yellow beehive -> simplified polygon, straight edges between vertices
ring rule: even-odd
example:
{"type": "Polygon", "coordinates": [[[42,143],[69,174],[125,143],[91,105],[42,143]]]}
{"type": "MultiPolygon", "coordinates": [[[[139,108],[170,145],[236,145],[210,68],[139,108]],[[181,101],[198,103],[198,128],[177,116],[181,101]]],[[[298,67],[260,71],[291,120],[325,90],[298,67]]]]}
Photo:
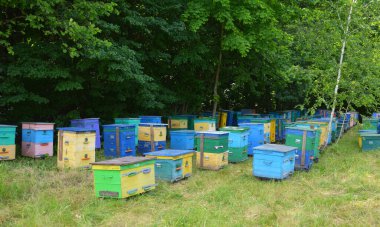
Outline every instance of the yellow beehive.
{"type": "Polygon", "coordinates": [[[188,119],[185,117],[182,118],[178,117],[171,117],[171,119],[169,119],[169,128],[172,129],[187,129],[188,127],[188,119]]]}
{"type": "Polygon", "coordinates": [[[156,142],[161,141],[166,141],[167,133],[166,124],[149,124],[141,123],[140,125],[139,123],[138,136],[138,140],[141,141],[151,141],[152,139],[156,142]],[[151,134],[153,134],[153,138],[152,137],[151,139],[151,134]]]}
{"type": "Polygon", "coordinates": [[[14,160],[15,158],[15,152],[16,148],[15,147],[17,146],[13,145],[0,145],[0,160],[14,160]]]}
{"type": "Polygon", "coordinates": [[[271,131],[271,124],[269,123],[264,123],[264,133],[270,133],[271,131]]]}
{"type": "Polygon", "coordinates": [[[319,125],[321,130],[320,142],[319,147],[322,147],[326,145],[328,141],[328,123],[322,122],[307,122],[311,124],[319,125]]]}
{"type": "Polygon", "coordinates": [[[195,119],[194,122],[194,130],[197,131],[216,131],[216,122],[215,120],[207,119],[195,119]]]}
{"type": "Polygon", "coordinates": [[[205,169],[214,170],[218,170],[222,168],[227,165],[228,165],[228,152],[220,153],[203,153],[203,164],[201,167],[201,152],[196,152],[197,166],[198,168],[205,169]]]}
{"type": "Polygon", "coordinates": [[[95,130],[86,129],[82,128],[69,127],[67,128],[60,128],[58,132],[57,164],[59,169],[66,168],[89,168],[91,163],[95,161],[95,146],[96,134],[95,130]]]}
{"type": "Polygon", "coordinates": [[[219,125],[220,128],[228,126],[227,125],[227,118],[228,114],[225,112],[220,112],[219,115],[220,116],[219,125]]]}
{"type": "Polygon", "coordinates": [[[276,121],[275,119],[271,119],[269,127],[270,127],[270,140],[271,142],[275,142],[276,140],[276,121]]]}

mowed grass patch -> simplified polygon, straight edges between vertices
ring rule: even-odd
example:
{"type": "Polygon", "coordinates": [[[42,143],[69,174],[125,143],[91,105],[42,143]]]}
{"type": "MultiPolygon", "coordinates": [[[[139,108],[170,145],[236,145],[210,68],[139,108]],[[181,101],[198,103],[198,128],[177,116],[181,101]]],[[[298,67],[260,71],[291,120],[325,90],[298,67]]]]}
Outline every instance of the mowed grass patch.
{"type": "MultiPolygon", "coordinates": [[[[319,163],[315,164],[310,172],[297,172],[289,179],[282,181],[259,180],[252,176],[252,158],[245,162],[237,164],[231,164],[219,171],[196,170],[191,178],[174,184],[159,182],[157,189],[145,194],[122,200],[102,199],[95,198],[93,188],[93,177],[91,171],[71,170],[60,171],[56,169],[56,157],[39,160],[20,157],[14,161],[0,163],[0,205],[0,225],[19,226],[133,226],[141,225],[146,226],[251,226],[261,225],[306,226],[312,225],[317,226],[344,225],[357,226],[380,225],[380,151],[360,152],[357,143],[357,136],[355,128],[346,133],[341,141],[328,147],[323,153],[319,163]]],[[[98,159],[104,159],[99,154],[98,159]]]]}

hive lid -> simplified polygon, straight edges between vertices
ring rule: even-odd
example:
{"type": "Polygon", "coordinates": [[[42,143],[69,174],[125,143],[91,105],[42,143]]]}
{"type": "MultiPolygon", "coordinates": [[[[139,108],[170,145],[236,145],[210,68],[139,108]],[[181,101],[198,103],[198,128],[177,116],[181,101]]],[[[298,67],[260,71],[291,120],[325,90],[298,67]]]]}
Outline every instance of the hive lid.
{"type": "Polygon", "coordinates": [[[221,135],[228,135],[229,133],[230,132],[218,131],[196,131],[196,135],[205,134],[206,136],[221,135]]]}
{"type": "Polygon", "coordinates": [[[299,130],[302,131],[314,131],[312,132],[319,130],[316,128],[310,128],[304,127],[300,126],[302,127],[285,127],[285,129],[299,130]]]}
{"type": "Polygon", "coordinates": [[[229,127],[225,127],[219,128],[220,131],[224,131],[237,132],[244,132],[250,130],[247,128],[241,127],[231,126],[227,126],[229,127]]]}
{"type": "Polygon", "coordinates": [[[141,118],[160,118],[163,116],[138,116],[141,118]]]}
{"type": "Polygon", "coordinates": [[[0,125],[0,127],[12,127],[16,128],[18,126],[14,125],[0,125]]]}
{"type": "Polygon", "coordinates": [[[175,131],[170,131],[171,134],[174,134],[178,133],[183,134],[183,133],[190,134],[195,134],[195,131],[193,130],[173,130],[175,131]]]}
{"type": "Polygon", "coordinates": [[[76,127],[64,127],[60,128],[56,128],[59,130],[65,131],[80,132],[94,132],[97,130],[93,129],[84,128],[76,127]]]}
{"type": "Polygon", "coordinates": [[[154,126],[158,126],[163,127],[168,125],[169,124],[155,123],[139,123],[139,126],[152,126],[150,125],[154,126]]]}
{"type": "Polygon", "coordinates": [[[238,123],[239,126],[243,126],[256,125],[263,125],[263,123],[255,122],[252,122],[248,123],[238,123]]]}
{"type": "Polygon", "coordinates": [[[137,157],[129,156],[127,157],[125,157],[108,160],[92,163],[89,164],[94,165],[112,165],[123,166],[127,165],[134,164],[151,160],[154,160],[154,158],[141,157],[137,157]]]}
{"type": "Polygon", "coordinates": [[[55,123],[40,122],[21,122],[21,124],[29,124],[44,125],[54,125],[55,123]]]}
{"type": "Polygon", "coordinates": [[[108,128],[106,127],[113,128],[119,127],[122,128],[134,128],[135,126],[136,125],[128,124],[111,124],[107,125],[103,125],[104,128],[108,128]]]}
{"type": "Polygon", "coordinates": [[[167,149],[165,150],[158,151],[152,152],[150,152],[144,155],[149,156],[167,156],[171,157],[183,155],[195,152],[192,150],[175,150],[167,149]]]}
{"type": "Polygon", "coordinates": [[[265,150],[270,151],[283,152],[287,152],[298,149],[297,147],[293,147],[284,145],[272,144],[263,144],[265,145],[261,145],[253,148],[255,149],[253,150],[265,150]]]}

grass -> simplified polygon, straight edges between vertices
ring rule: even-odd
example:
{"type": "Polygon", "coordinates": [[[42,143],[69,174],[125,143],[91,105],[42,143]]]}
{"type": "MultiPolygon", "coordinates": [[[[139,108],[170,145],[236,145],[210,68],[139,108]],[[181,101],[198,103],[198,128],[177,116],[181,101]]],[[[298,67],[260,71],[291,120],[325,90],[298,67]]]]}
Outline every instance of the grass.
{"type": "Polygon", "coordinates": [[[94,197],[93,186],[93,179],[91,171],[70,170],[60,171],[56,169],[56,156],[45,160],[35,160],[19,157],[14,161],[0,162],[0,225],[5,226],[138,226],[265,226],[270,225],[293,226],[326,226],[337,225],[360,226],[373,226],[380,225],[380,151],[359,152],[355,128],[349,131],[339,143],[328,147],[323,153],[319,163],[314,166],[310,172],[296,172],[290,179],[282,181],[261,181],[252,176],[252,159],[240,164],[232,164],[220,171],[196,171],[190,179],[173,184],[160,182],[157,189],[143,195],[124,200],[99,199],[94,197]]]}

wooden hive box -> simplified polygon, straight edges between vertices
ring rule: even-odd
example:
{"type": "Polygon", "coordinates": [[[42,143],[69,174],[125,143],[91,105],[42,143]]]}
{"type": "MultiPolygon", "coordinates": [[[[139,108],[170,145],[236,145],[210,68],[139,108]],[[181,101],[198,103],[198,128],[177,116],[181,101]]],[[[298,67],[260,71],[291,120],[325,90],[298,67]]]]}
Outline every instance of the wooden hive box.
{"type": "Polygon", "coordinates": [[[16,128],[18,126],[10,125],[0,125],[0,160],[14,160],[15,158],[16,148],[15,144],[16,128]]]}
{"type": "Polygon", "coordinates": [[[148,153],[146,157],[156,158],[155,169],[155,173],[156,179],[172,182],[178,181],[182,179],[190,177],[192,174],[192,158],[195,151],[189,150],[164,150],[148,153]]]}
{"type": "Polygon", "coordinates": [[[135,132],[135,125],[115,124],[111,124],[109,125],[103,125],[104,151],[104,155],[107,157],[119,157],[132,156],[136,156],[135,132]]]}
{"type": "Polygon", "coordinates": [[[54,123],[29,122],[22,122],[22,155],[25,156],[36,158],[48,156],[53,156],[53,152],[54,128],[54,123]]]}
{"type": "Polygon", "coordinates": [[[90,163],[95,162],[95,144],[96,132],[97,131],[83,128],[69,127],[64,128],[58,128],[58,135],[57,162],[58,168],[62,169],[65,168],[90,168],[90,163]]]}
{"type": "Polygon", "coordinates": [[[147,192],[155,188],[156,187],[154,166],[155,162],[152,158],[127,156],[127,157],[120,158],[98,162],[91,163],[94,174],[94,184],[96,197],[109,198],[125,198],[147,192]]]}
{"type": "Polygon", "coordinates": [[[295,162],[295,153],[298,148],[283,145],[271,144],[266,144],[261,146],[255,147],[253,153],[254,153],[253,166],[253,175],[257,177],[273,179],[284,179],[290,176],[294,172],[295,162]]]}

